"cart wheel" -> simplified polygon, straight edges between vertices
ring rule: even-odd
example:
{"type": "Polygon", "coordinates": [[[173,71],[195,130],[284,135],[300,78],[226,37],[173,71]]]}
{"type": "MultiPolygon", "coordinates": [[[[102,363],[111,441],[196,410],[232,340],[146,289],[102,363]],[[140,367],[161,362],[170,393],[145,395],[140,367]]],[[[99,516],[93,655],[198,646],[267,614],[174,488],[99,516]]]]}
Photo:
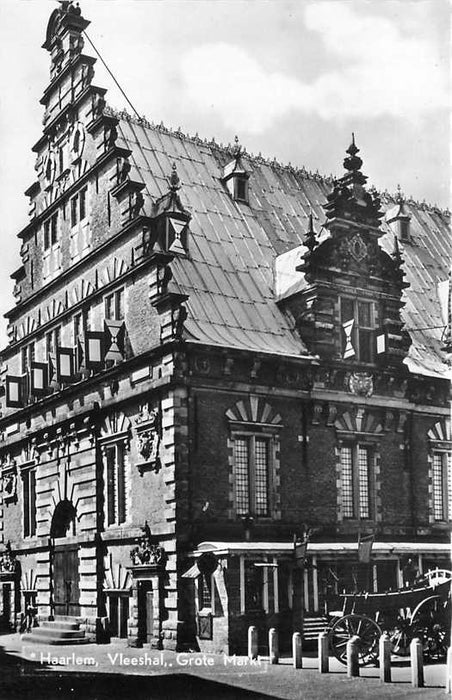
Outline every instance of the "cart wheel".
{"type": "Polygon", "coordinates": [[[424,655],[427,660],[434,661],[444,661],[447,655],[447,651],[450,638],[450,606],[437,596],[424,600],[416,610],[413,615],[412,623],[414,632],[413,635],[419,637],[423,643],[424,655]]]}
{"type": "Polygon", "coordinates": [[[392,653],[398,656],[409,656],[410,652],[410,643],[414,636],[416,636],[412,624],[411,617],[406,610],[400,610],[395,625],[390,633],[390,638],[392,645],[392,653]]]}
{"type": "Polygon", "coordinates": [[[329,631],[330,646],[333,654],[341,663],[346,664],[346,645],[350,638],[356,635],[360,639],[358,647],[358,658],[360,667],[374,663],[378,663],[378,644],[382,631],[378,624],[370,618],[360,615],[350,614],[342,617],[333,624],[329,631]]]}

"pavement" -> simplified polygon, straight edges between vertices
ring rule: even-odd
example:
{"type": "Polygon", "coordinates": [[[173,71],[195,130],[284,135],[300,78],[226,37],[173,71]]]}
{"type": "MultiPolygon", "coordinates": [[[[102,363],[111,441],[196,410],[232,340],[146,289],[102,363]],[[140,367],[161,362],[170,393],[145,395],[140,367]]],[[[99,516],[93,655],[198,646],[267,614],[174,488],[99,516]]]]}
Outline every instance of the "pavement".
{"type": "Polygon", "coordinates": [[[412,688],[409,664],[404,660],[394,661],[392,668],[392,681],[389,685],[379,682],[379,668],[369,667],[361,669],[359,678],[347,678],[346,668],[330,657],[329,674],[319,674],[315,652],[304,652],[302,669],[293,669],[291,658],[283,657],[277,665],[271,665],[264,656],[252,662],[247,657],[192,653],[162,652],[145,648],[137,649],[127,647],[123,640],[104,645],[88,644],[81,646],[50,646],[23,642],[19,634],[0,635],[0,697],[4,700],[79,698],[83,700],[110,700],[114,699],[151,700],[182,698],[186,700],[211,700],[249,698],[268,700],[321,700],[346,698],[350,700],[369,698],[445,698],[446,668],[444,664],[426,665],[424,669],[425,688],[412,688]]]}

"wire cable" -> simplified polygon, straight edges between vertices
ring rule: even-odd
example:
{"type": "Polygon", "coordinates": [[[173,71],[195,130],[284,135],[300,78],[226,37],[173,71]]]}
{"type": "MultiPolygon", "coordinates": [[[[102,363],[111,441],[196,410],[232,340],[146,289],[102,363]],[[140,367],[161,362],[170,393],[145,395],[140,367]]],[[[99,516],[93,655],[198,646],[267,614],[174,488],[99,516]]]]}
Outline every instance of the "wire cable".
{"type": "Polygon", "coordinates": [[[100,53],[86,32],[85,30],[83,33],[91,45],[93,49],[110,75],[114,81],[116,85],[138,118],[141,118],[139,114],[121,86],[108,66],[100,53]]]}

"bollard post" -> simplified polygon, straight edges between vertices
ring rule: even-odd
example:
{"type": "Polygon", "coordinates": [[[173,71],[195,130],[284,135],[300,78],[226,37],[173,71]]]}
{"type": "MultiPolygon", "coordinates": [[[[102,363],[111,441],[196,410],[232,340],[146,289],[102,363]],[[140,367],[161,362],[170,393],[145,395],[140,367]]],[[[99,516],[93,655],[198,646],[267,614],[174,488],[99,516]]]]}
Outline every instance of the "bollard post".
{"type": "Polygon", "coordinates": [[[450,646],[447,651],[446,670],[446,686],[445,690],[446,694],[452,694],[452,646],[450,646]]]}
{"type": "Polygon", "coordinates": [[[414,638],[410,644],[411,672],[411,683],[413,688],[424,688],[423,656],[423,646],[420,639],[414,638]]]}
{"type": "Polygon", "coordinates": [[[293,665],[294,669],[302,668],[302,638],[300,632],[294,632],[292,639],[293,665]]]}
{"type": "Polygon", "coordinates": [[[329,673],[329,640],[328,635],[325,631],[319,634],[318,641],[318,651],[319,673],[329,673]]]}
{"type": "Polygon", "coordinates": [[[390,683],[391,681],[391,641],[388,632],[384,632],[381,636],[379,642],[379,677],[381,682],[390,683]]]}
{"type": "Polygon", "coordinates": [[[360,673],[359,670],[359,663],[358,652],[360,639],[358,635],[353,635],[349,640],[346,645],[347,673],[348,677],[358,677],[360,673]]]}
{"type": "Polygon", "coordinates": [[[271,664],[278,664],[279,659],[278,638],[278,631],[274,628],[270,628],[269,633],[269,655],[271,664]]]}
{"type": "Polygon", "coordinates": [[[258,632],[257,627],[251,625],[248,629],[248,655],[249,659],[257,659],[258,655],[258,632]]]}

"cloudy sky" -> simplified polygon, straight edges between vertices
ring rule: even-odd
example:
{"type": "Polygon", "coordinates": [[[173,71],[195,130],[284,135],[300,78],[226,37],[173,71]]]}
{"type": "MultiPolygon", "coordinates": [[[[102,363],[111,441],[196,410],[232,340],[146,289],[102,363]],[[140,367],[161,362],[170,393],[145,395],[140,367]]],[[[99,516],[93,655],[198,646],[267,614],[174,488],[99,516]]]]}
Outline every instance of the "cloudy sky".
{"type": "MultiPolygon", "coordinates": [[[[399,182],[407,195],[449,207],[449,1],[440,0],[80,0],[83,15],[92,22],[87,32],[139,113],[153,121],[228,143],[237,134],[247,150],[325,173],[340,174],[343,153],[354,130],[371,184],[394,191],[399,182]]],[[[9,275],[19,264],[17,232],[27,223],[27,201],[22,193],[34,180],[34,156],[29,148],[40,137],[43,108],[38,101],[48,81],[48,53],[41,49],[49,15],[58,4],[52,0],[0,0],[0,219],[2,243],[0,262],[0,314],[13,305],[9,275]]],[[[108,102],[122,108],[126,102],[98,61],[95,83],[109,88],[108,102]]],[[[4,325],[0,323],[0,346],[4,344],[4,325]]]]}

